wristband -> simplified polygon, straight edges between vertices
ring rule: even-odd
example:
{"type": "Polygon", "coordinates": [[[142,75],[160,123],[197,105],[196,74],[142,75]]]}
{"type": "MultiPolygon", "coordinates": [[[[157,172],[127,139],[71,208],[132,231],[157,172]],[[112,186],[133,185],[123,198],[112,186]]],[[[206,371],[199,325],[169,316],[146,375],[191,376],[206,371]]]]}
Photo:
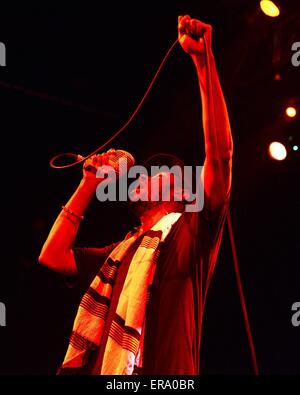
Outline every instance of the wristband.
{"type": "Polygon", "coordinates": [[[65,206],[62,206],[62,209],[67,213],[73,216],[79,220],[80,220],[80,221],[84,219],[84,216],[81,216],[75,213],[71,210],[65,206]]]}

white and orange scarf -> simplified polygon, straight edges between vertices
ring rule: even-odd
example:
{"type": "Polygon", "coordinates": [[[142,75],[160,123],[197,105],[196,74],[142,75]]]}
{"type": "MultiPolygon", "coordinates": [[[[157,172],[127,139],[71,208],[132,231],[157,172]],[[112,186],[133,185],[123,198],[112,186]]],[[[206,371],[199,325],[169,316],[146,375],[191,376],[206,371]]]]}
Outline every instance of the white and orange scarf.
{"type": "MultiPolygon", "coordinates": [[[[143,344],[146,309],[155,272],[157,259],[159,255],[159,246],[169,233],[172,226],[180,217],[181,213],[170,213],[161,218],[151,229],[145,233],[132,259],[118,303],[115,316],[110,328],[100,374],[105,375],[129,375],[133,374],[135,367],[142,368],[143,344]]],[[[68,369],[77,369],[85,366],[91,351],[99,348],[111,299],[114,281],[118,268],[127,252],[138,236],[130,233],[111,253],[92,282],[88,290],[82,299],[75,320],[68,348],[61,370],[68,369]]]]}

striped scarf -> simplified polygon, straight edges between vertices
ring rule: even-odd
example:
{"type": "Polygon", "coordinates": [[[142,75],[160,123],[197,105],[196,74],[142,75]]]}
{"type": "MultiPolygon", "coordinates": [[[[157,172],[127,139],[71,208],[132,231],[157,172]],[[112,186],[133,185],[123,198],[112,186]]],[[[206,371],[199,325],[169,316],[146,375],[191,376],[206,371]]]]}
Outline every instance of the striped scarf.
{"type": "MultiPolygon", "coordinates": [[[[131,375],[136,367],[142,368],[143,344],[146,308],[150,295],[150,291],[156,268],[156,264],[159,254],[159,246],[168,234],[172,226],[180,217],[181,213],[170,213],[161,218],[151,229],[145,233],[131,261],[125,281],[118,303],[114,320],[111,325],[104,353],[101,371],[99,374],[131,375]]],[[[92,282],[88,290],[82,298],[74,324],[67,352],[61,368],[61,373],[65,369],[74,369],[84,367],[87,363],[90,352],[99,348],[110,304],[114,282],[118,268],[130,247],[139,236],[129,233],[124,240],[111,253],[92,282]]]]}

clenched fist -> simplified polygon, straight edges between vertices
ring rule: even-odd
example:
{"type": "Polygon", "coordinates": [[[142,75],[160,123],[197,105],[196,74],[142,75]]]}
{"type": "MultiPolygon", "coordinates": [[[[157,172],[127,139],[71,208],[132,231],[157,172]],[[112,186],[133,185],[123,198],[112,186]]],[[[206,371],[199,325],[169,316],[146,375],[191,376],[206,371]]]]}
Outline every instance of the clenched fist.
{"type": "Polygon", "coordinates": [[[187,15],[183,16],[178,16],[178,35],[179,41],[184,51],[192,55],[199,55],[204,54],[205,50],[205,46],[204,37],[205,36],[208,49],[211,48],[211,41],[212,29],[211,25],[206,24],[196,19],[192,19],[187,15]]]}
{"type": "Polygon", "coordinates": [[[92,156],[86,160],[85,161],[83,165],[83,175],[85,180],[93,181],[98,184],[103,179],[96,177],[97,170],[99,167],[112,166],[112,165],[113,164],[109,163],[109,159],[114,155],[116,151],[113,149],[111,149],[106,152],[101,154],[96,154],[92,156]]]}

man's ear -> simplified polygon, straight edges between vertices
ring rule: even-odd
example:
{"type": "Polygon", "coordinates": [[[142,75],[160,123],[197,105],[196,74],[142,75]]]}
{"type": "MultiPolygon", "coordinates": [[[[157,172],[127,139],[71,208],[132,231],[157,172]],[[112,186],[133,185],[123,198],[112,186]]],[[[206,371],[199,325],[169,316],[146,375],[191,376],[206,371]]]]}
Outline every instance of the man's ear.
{"type": "Polygon", "coordinates": [[[180,200],[178,201],[189,201],[191,195],[189,190],[185,188],[176,188],[174,191],[174,197],[176,197],[180,200]]]}
{"type": "Polygon", "coordinates": [[[185,188],[181,190],[183,191],[182,192],[183,200],[188,201],[190,200],[191,196],[190,190],[185,188]]]}

